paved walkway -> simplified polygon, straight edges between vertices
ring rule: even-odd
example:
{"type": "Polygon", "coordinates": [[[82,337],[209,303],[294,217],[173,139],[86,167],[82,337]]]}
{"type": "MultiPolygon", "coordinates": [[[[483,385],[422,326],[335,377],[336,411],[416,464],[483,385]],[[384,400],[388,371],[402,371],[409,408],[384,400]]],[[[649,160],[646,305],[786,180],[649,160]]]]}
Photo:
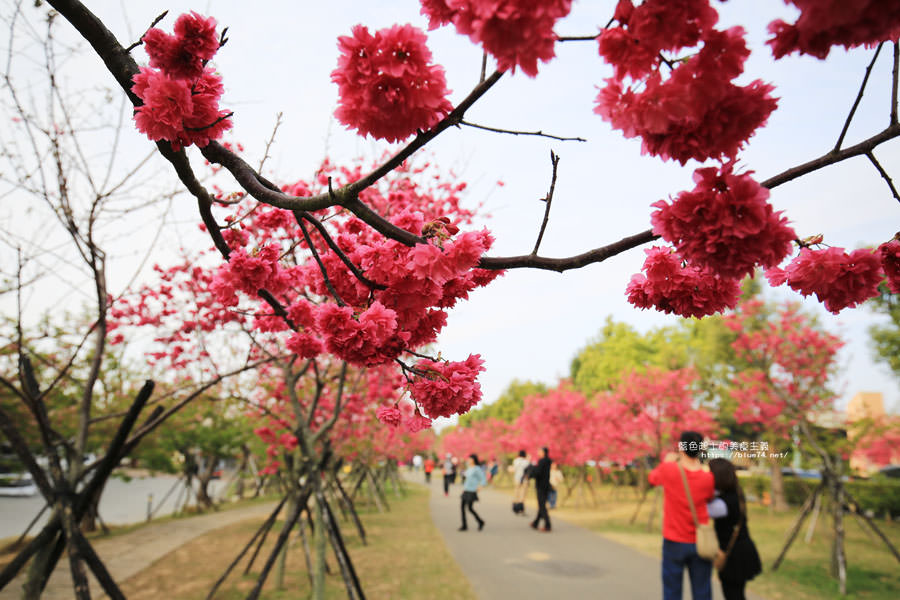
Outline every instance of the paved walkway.
{"type": "MultiPolygon", "coordinates": [[[[275,507],[275,503],[266,502],[236,509],[219,511],[196,517],[172,520],[148,525],[132,532],[98,540],[93,545],[115,581],[120,584],[175,549],[205,533],[243,520],[268,516],[275,507]]],[[[50,579],[42,597],[49,600],[71,600],[73,594],[71,578],[67,559],[63,557],[50,579]]],[[[0,592],[0,600],[21,598],[21,587],[24,580],[21,575],[0,592]]],[[[92,598],[105,597],[93,576],[88,573],[92,598]]]]}
{"type": "MultiPolygon", "coordinates": [[[[533,499],[525,505],[529,517],[515,516],[511,510],[511,496],[489,489],[481,490],[475,509],[487,523],[480,533],[469,515],[469,531],[459,533],[461,485],[452,486],[449,496],[444,496],[439,475],[433,478],[430,503],[433,520],[443,535],[448,547],[481,600],[574,600],[589,599],[644,600],[662,597],[659,561],[583,528],[551,516],[554,531],[547,533],[532,530],[528,524],[536,513],[536,505],[533,499]]],[[[713,582],[714,599],[722,599],[719,581],[714,575],[713,582]]],[[[684,598],[690,598],[689,585],[685,575],[684,598]]],[[[747,594],[750,600],[763,600],[756,596],[747,594]]]]}

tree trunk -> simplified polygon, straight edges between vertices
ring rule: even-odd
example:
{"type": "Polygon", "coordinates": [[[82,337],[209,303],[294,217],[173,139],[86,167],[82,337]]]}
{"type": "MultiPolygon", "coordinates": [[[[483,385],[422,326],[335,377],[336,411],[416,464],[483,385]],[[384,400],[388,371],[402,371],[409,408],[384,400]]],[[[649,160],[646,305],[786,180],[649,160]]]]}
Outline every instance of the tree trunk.
{"type": "MultiPolygon", "coordinates": [[[[313,600],[324,600],[325,596],[325,567],[328,538],[325,528],[324,508],[319,500],[321,495],[317,493],[315,504],[314,542],[315,548],[313,580],[313,600]]],[[[315,480],[314,484],[314,490],[318,491],[320,485],[320,481],[317,475],[314,475],[315,480]]]]}
{"type": "MultiPolygon", "coordinates": [[[[288,537],[288,541],[284,544],[281,550],[276,567],[275,578],[275,585],[277,590],[281,590],[285,589],[285,575],[287,554],[290,543],[288,537]]],[[[293,493],[291,494],[288,504],[288,509],[287,514],[293,514],[298,500],[293,493]]]]}
{"type": "Polygon", "coordinates": [[[213,475],[217,461],[214,459],[210,459],[202,470],[198,471],[197,481],[198,483],[196,495],[198,506],[205,510],[213,507],[214,502],[210,496],[208,487],[213,475]]]}
{"type": "Polygon", "coordinates": [[[784,489],[784,479],[780,464],[777,459],[773,459],[770,463],[771,467],[771,490],[770,507],[776,512],[784,512],[788,510],[788,504],[786,500],[784,489]]]}

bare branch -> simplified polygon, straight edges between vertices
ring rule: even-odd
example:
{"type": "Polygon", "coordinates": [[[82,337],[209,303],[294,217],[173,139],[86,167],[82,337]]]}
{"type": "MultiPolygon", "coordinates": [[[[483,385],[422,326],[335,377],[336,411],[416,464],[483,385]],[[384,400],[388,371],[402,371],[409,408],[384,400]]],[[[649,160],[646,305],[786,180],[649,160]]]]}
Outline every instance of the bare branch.
{"type": "Polygon", "coordinates": [[[533,132],[490,127],[463,120],[458,123],[461,125],[498,133],[503,133],[517,136],[521,135],[528,136],[538,136],[563,141],[574,141],[585,142],[589,140],[579,137],[564,137],[545,133],[541,131],[533,131],[533,132]]]}
{"type": "Polygon", "coordinates": [[[550,155],[552,166],[552,174],[550,188],[546,196],[542,199],[545,203],[545,210],[540,230],[533,249],[530,255],[536,256],[547,225],[557,178],[557,169],[560,157],[551,151],[550,155]]]}
{"type": "Polygon", "coordinates": [[[882,177],[886,182],[894,198],[900,202],[900,196],[891,178],[879,162],[875,157],[873,152],[869,151],[866,155],[867,157],[882,177]]]}
{"type": "Polygon", "coordinates": [[[900,79],[900,42],[895,41],[893,44],[893,56],[892,79],[891,106],[890,120],[892,126],[898,124],[898,79],[900,79]]]}
{"type": "Polygon", "coordinates": [[[140,37],[137,41],[133,43],[125,49],[125,52],[128,53],[135,48],[143,43],[143,38],[149,30],[154,28],[167,14],[169,10],[166,10],[155,18],[145,32],[140,37]]]}
{"type": "Polygon", "coordinates": [[[867,67],[856,98],[847,117],[833,151],[839,151],[857,108],[864,94],[865,88],[873,67],[884,44],[882,41],[878,46],[869,65],[867,67]]]}

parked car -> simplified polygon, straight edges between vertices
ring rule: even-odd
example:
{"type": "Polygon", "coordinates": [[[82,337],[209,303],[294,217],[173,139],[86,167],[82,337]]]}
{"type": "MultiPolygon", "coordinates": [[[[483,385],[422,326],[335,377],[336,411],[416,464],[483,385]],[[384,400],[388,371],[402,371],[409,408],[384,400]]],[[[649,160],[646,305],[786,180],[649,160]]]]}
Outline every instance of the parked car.
{"type": "Polygon", "coordinates": [[[900,478],[900,465],[891,465],[879,469],[878,473],[887,477],[896,478],[900,478]]]}
{"type": "Polygon", "coordinates": [[[0,496],[11,496],[28,497],[36,495],[38,490],[30,474],[16,473],[0,473],[0,496]]]}

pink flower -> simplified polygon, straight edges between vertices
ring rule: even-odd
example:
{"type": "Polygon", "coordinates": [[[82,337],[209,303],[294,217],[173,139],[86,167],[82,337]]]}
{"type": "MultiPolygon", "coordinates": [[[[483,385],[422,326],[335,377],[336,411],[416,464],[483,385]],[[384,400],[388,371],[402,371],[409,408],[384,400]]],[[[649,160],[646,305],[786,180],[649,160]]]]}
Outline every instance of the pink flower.
{"type": "Polygon", "coordinates": [[[470,355],[464,362],[435,362],[427,359],[417,362],[416,368],[426,374],[416,378],[410,389],[412,396],[430,417],[444,416],[445,417],[466,412],[481,400],[481,389],[477,379],[478,373],[483,370],[483,362],[479,355],[470,355]]]}
{"type": "Polygon", "coordinates": [[[298,446],[298,439],[295,435],[286,432],[279,436],[279,442],[286,450],[290,451],[294,449],[298,446]]]}
{"type": "Polygon", "coordinates": [[[823,59],[828,55],[832,46],[840,45],[848,49],[862,45],[897,39],[900,34],[900,3],[884,0],[857,0],[850,2],[843,0],[786,0],[797,7],[801,12],[796,22],[791,25],[779,19],[770,23],[769,30],[774,36],[768,41],[776,59],[794,52],[811,55],[823,59]]]}
{"type": "Polygon", "coordinates": [[[166,140],[170,142],[175,150],[193,144],[203,147],[211,140],[220,138],[233,124],[226,117],[228,112],[218,110],[218,102],[223,90],[220,77],[210,69],[205,70],[198,80],[192,85],[188,80],[171,78],[162,72],[142,67],[140,71],[133,79],[134,85],[132,89],[144,104],[136,108],[134,117],[137,128],[154,141],[166,140]]]}
{"type": "Polygon", "coordinates": [[[739,175],[733,173],[734,163],[730,162],[719,169],[713,167],[698,169],[694,172],[695,190],[681,192],[670,205],[662,199],[652,205],[659,209],[652,214],[653,231],[672,244],[682,256],[695,265],[708,268],[724,277],[737,278],[752,274],[756,265],[767,267],[777,266],[791,251],[791,242],[797,236],[780,212],[774,212],[767,200],[770,192],[758,184],[748,173],[739,175]]]}
{"type": "Polygon", "coordinates": [[[555,56],[554,46],[557,39],[553,29],[557,20],[568,15],[571,8],[571,0],[545,0],[538,2],[531,0],[424,0],[422,4],[422,13],[428,16],[431,29],[451,21],[460,34],[469,36],[472,41],[479,44],[497,60],[499,70],[510,70],[514,72],[517,67],[531,77],[537,76],[537,61],[547,62],[555,56]]]}
{"type": "Polygon", "coordinates": [[[643,267],[644,274],[635,274],[626,288],[626,294],[630,303],[641,309],[651,308],[685,317],[703,317],[736,306],[740,293],[740,283],[738,279],[720,276],[708,270],[690,265],[683,265],[682,257],[670,249],[656,246],[645,251],[647,255],[643,267]]]}
{"type": "Polygon", "coordinates": [[[818,250],[803,247],[799,254],[785,269],[773,268],[766,271],[766,276],[773,287],[786,282],[790,287],[804,296],[815,294],[828,310],[835,314],[848,307],[853,307],[878,294],[877,287],[883,276],[881,265],[878,255],[870,249],[860,249],[847,253],[840,247],[832,247],[818,250]]]}
{"type": "Polygon", "coordinates": [[[598,39],[599,52],[615,69],[618,80],[628,76],[639,78],[646,76],[658,63],[660,51],[675,50],[696,45],[704,33],[712,28],[718,19],[718,14],[709,4],[708,0],[646,0],[635,8],[629,0],[622,0],[618,4],[614,18],[623,26],[605,29],[598,39]]]}
{"type": "Polygon", "coordinates": [[[414,434],[420,431],[430,428],[432,425],[432,420],[416,412],[409,417],[403,419],[402,424],[405,431],[409,433],[414,434]]]}
{"type": "Polygon", "coordinates": [[[895,239],[880,245],[878,249],[878,253],[880,257],[883,270],[887,280],[887,285],[893,294],[900,294],[900,240],[896,236],[895,239]]]}
{"type": "Polygon", "coordinates": [[[256,435],[266,444],[272,444],[276,442],[276,437],[273,431],[268,427],[262,426],[264,427],[259,427],[253,430],[256,435]]]}
{"type": "Polygon", "coordinates": [[[312,335],[305,333],[295,332],[286,340],[286,347],[295,354],[304,359],[313,358],[320,354],[324,349],[321,341],[312,335]]]}
{"type": "Polygon", "coordinates": [[[376,418],[385,425],[396,427],[401,424],[402,416],[400,410],[395,406],[379,406],[376,410],[376,418]]]}
{"type": "Polygon", "coordinates": [[[174,27],[175,35],[170,35],[157,28],[150,29],[142,38],[145,50],[150,58],[150,66],[162,70],[167,76],[177,79],[194,80],[202,74],[206,62],[214,56],[220,46],[216,31],[216,20],[211,17],[207,18],[195,12],[188,14],[182,14],[177,20],[174,27]]]}
{"type": "Polygon", "coordinates": [[[770,96],[773,87],[757,80],[745,86],[738,86],[730,81],[740,75],[749,52],[744,42],[742,28],[736,27],[725,31],[709,30],[703,37],[703,46],[698,53],[676,67],[664,81],[658,68],[654,70],[634,88],[624,88],[620,79],[610,78],[597,96],[595,111],[626,137],[641,137],[643,153],[685,163],[692,158],[698,160],[734,158],[755,130],[764,125],[778,103],[770,96]]]}
{"type": "Polygon", "coordinates": [[[335,114],[340,122],[364,135],[393,142],[403,140],[420,130],[426,130],[435,125],[453,109],[446,97],[448,93],[443,67],[430,64],[432,56],[426,45],[426,36],[422,31],[409,25],[391,27],[378,31],[373,37],[365,26],[357,25],[352,30],[353,36],[340,36],[338,45],[341,52],[337,67],[332,73],[332,79],[339,87],[339,105],[335,114]]]}

